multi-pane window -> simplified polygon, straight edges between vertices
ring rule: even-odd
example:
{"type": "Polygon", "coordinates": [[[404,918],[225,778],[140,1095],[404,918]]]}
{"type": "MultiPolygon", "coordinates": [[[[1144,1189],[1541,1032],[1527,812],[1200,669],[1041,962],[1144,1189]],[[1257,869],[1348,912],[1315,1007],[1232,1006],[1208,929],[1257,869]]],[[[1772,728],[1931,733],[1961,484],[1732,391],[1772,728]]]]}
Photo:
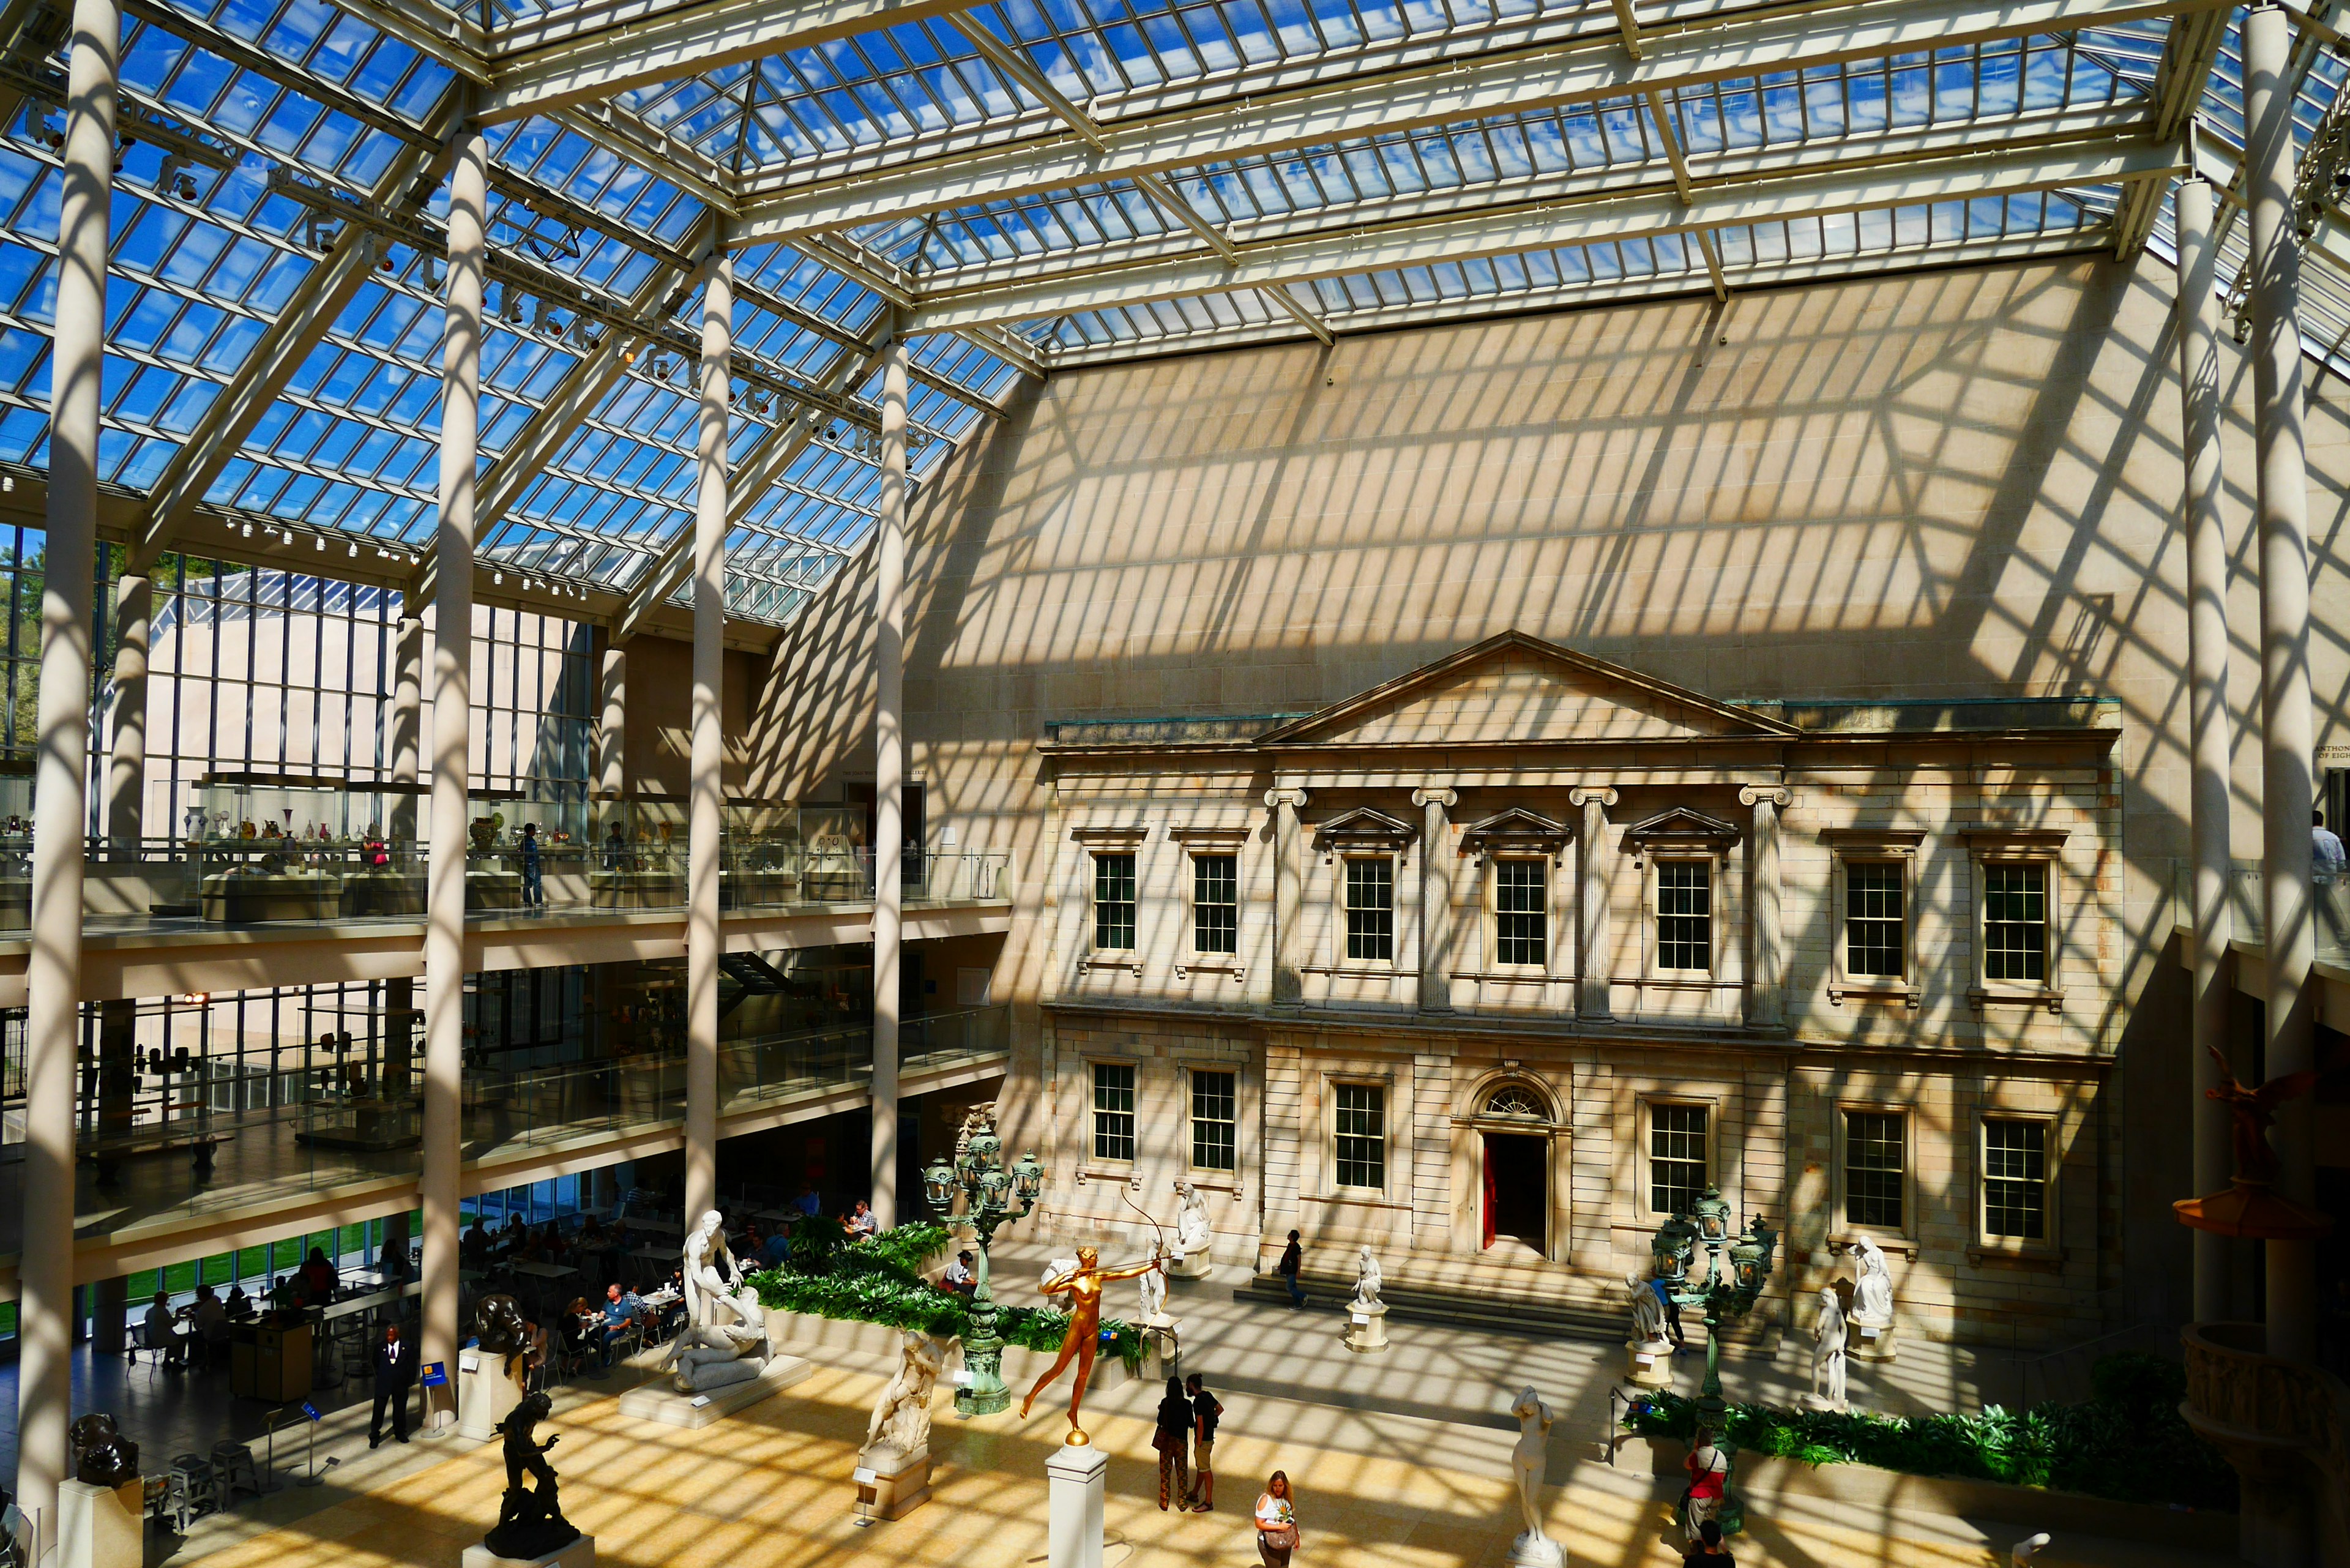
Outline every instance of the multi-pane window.
{"type": "Polygon", "coordinates": [[[1235,1170],[1236,1128],[1236,1074],[1221,1071],[1194,1071],[1191,1075],[1191,1166],[1199,1170],[1231,1171],[1235,1170]]]}
{"type": "Polygon", "coordinates": [[[1706,1186],[1708,1176],[1708,1107],[1694,1106],[1659,1104],[1650,1106],[1650,1138],[1649,1158],[1652,1210],[1664,1214],[1689,1214],[1706,1186]]]}
{"type": "Polygon", "coordinates": [[[1852,862],[1846,866],[1846,972],[1852,977],[1902,978],[1905,968],[1905,867],[1898,862],[1852,862]]]}
{"type": "Polygon", "coordinates": [[[1382,857],[1351,857],[1345,861],[1346,957],[1350,960],[1393,961],[1393,881],[1391,859],[1382,857]]]}
{"type": "Polygon", "coordinates": [[[1665,971],[1708,971],[1711,967],[1712,940],[1711,883],[1712,863],[1701,860],[1660,860],[1656,863],[1656,925],[1658,969],[1665,971]]]}
{"type": "Polygon", "coordinates": [[[1200,855],[1193,857],[1194,947],[1199,953],[1232,954],[1237,952],[1237,857],[1228,854],[1200,855]]]}
{"type": "Polygon", "coordinates": [[[1135,1067],[1130,1064],[1096,1063],[1092,1064],[1093,1097],[1094,1158],[1106,1161],[1130,1162],[1135,1158],[1135,1067]]]}
{"type": "Polygon", "coordinates": [[[1336,1182],[1340,1188],[1385,1189],[1384,1089],[1381,1085],[1341,1083],[1335,1085],[1336,1182]]]}
{"type": "Polygon", "coordinates": [[[1987,1119],[1983,1124],[1983,1231],[1987,1237],[2036,1242],[2046,1239],[2046,1123],[2012,1119],[1987,1119]]]}
{"type": "Polygon", "coordinates": [[[1136,857],[1132,853],[1099,854],[1095,857],[1094,921],[1094,948],[1098,950],[1131,950],[1135,946],[1136,920],[1136,857]]]}
{"type": "Polygon", "coordinates": [[[1845,1114],[1845,1221],[1849,1225],[1898,1231],[1903,1225],[1906,1131],[1902,1113],[1849,1111],[1845,1114]]]}
{"type": "Polygon", "coordinates": [[[1986,981],[2037,984],[2044,982],[2047,943],[2047,867],[2043,864],[1991,864],[1984,866],[1984,974],[1986,981]]]}
{"type": "Polygon", "coordinates": [[[1494,863],[1495,888],[1496,955],[1499,964],[1539,967],[1546,963],[1546,862],[1537,859],[1501,859],[1494,863]]]}

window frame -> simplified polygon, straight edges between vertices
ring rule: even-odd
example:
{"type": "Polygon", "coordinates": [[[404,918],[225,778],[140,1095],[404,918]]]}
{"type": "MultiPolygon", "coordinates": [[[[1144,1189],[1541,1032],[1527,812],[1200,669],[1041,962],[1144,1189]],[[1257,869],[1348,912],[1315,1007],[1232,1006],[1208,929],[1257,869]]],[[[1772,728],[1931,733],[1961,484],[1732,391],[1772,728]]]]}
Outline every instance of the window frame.
{"type": "Polygon", "coordinates": [[[1833,1141],[1832,1235],[1837,1240],[1863,1234],[1877,1240],[1914,1243],[1918,1210],[1916,1197],[1916,1151],[1917,1118],[1907,1106],[1859,1100],[1838,1100],[1834,1106],[1833,1141]],[[1901,1223],[1893,1227],[1855,1221],[1849,1217],[1852,1195],[1849,1117],[1856,1114],[1892,1116],[1900,1124],[1899,1202],[1901,1207],[1901,1223]]]}
{"type": "Polygon", "coordinates": [[[1646,857],[1646,922],[1648,929],[1644,957],[1647,978],[1659,981],[1711,983],[1721,978],[1723,909],[1723,855],[1678,848],[1656,851],[1646,857]],[[1668,968],[1662,961],[1664,912],[1659,908],[1662,883],[1661,869],[1665,864],[1702,866],[1706,868],[1708,967],[1702,970],[1668,968]]]}
{"type": "Polygon", "coordinates": [[[1118,963],[1132,963],[1140,950],[1141,858],[1136,847],[1122,846],[1101,846],[1089,849],[1090,893],[1088,903],[1088,953],[1098,956],[1123,955],[1112,961],[1118,963]],[[1127,944],[1121,948],[1102,943],[1102,910],[1101,880],[1106,862],[1121,859],[1128,862],[1127,944]]]}
{"type": "Polygon", "coordinates": [[[1144,971],[1146,893],[1149,872],[1143,849],[1150,830],[1145,826],[1087,826],[1071,829],[1070,837],[1078,844],[1081,853],[1070,896],[1072,904],[1080,906],[1076,919],[1082,923],[1074,944],[1076,971],[1127,971],[1139,979],[1144,971]],[[1099,861],[1103,856],[1124,856],[1133,859],[1133,946],[1125,950],[1098,947],[1097,901],[1099,861]]]}
{"type": "Polygon", "coordinates": [[[1369,848],[1347,848],[1336,855],[1336,879],[1335,906],[1337,917],[1334,929],[1336,967],[1347,970],[1389,972],[1395,971],[1399,945],[1398,913],[1399,857],[1393,852],[1369,848]],[[1385,958],[1359,957],[1351,951],[1355,940],[1352,925],[1355,909],[1351,902],[1351,867],[1373,863],[1382,865],[1386,869],[1385,943],[1387,950],[1385,958]]]}
{"type": "Polygon", "coordinates": [[[1553,972],[1558,948],[1558,922],[1555,907],[1557,891],[1554,857],[1541,853],[1496,853],[1487,864],[1485,910],[1489,935],[1488,963],[1494,971],[1507,974],[1548,975],[1553,972]],[[1532,913],[1542,922],[1541,957],[1534,963],[1510,962],[1502,956],[1503,941],[1501,899],[1503,867],[1506,866],[1533,866],[1541,879],[1541,895],[1532,913]]]}
{"type": "Polygon", "coordinates": [[[1139,1156],[1140,1121],[1140,1064],[1128,1058],[1089,1057],[1086,1059],[1088,1093],[1086,1165],[1088,1169],[1124,1170],[1132,1168],[1139,1156]],[[1124,1112],[1105,1112],[1101,1105],[1102,1077],[1105,1069],[1126,1072],[1128,1106],[1124,1112]],[[1100,1153],[1103,1115],[1124,1115],[1129,1123],[1125,1136],[1128,1152],[1124,1157],[1100,1153]]]}
{"type": "Polygon", "coordinates": [[[1328,1191],[1335,1195],[1374,1196],[1385,1200],[1395,1176],[1392,1124],[1392,1085],[1385,1079],[1357,1075],[1334,1075],[1326,1080],[1326,1176],[1328,1191]],[[1340,1132],[1340,1116],[1346,1113],[1340,1103],[1342,1090],[1365,1089],[1377,1096],[1379,1124],[1378,1135],[1380,1181],[1376,1187],[1347,1183],[1340,1179],[1342,1138],[1350,1136],[1340,1132]]]}
{"type": "Polygon", "coordinates": [[[1981,1110],[1975,1119],[1974,1204],[1975,1250],[1981,1254],[2046,1258],[2059,1254],[2059,1180],[2062,1164],[2059,1120],[2054,1114],[1993,1106],[1981,1110]],[[1989,1129],[1993,1123],[2036,1127],[2040,1132],[2041,1173],[2040,1180],[2042,1235],[2036,1238],[1991,1233],[1989,1220],[1991,1173],[1989,1129]]]}
{"type": "Polygon", "coordinates": [[[1641,1215],[1659,1220],[1669,1216],[1669,1211],[1655,1208],[1657,1187],[1655,1168],[1659,1157],[1656,1151],[1657,1113],[1659,1109],[1695,1110],[1702,1115],[1700,1168],[1695,1190],[1700,1194],[1709,1181],[1714,1181],[1719,1152],[1719,1109],[1715,1103],[1707,1099],[1669,1094],[1641,1096],[1639,1122],[1639,1203],[1641,1215]]]}
{"type": "Polygon", "coordinates": [[[1194,959],[1207,962],[1238,962],[1241,898],[1238,849],[1218,846],[1193,846],[1186,856],[1190,875],[1190,950],[1194,959]],[[1214,950],[1201,945],[1200,915],[1203,906],[1200,897],[1200,881],[1202,861],[1225,860],[1231,865],[1230,946],[1214,950]]]}
{"type": "Polygon", "coordinates": [[[1187,1173],[1228,1180],[1238,1179],[1241,1147],[1241,1074],[1236,1065],[1205,1065],[1187,1066],[1184,1071],[1184,1110],[1186,1124],[1185,1158],[1187,1173]],[[1199,1093],[1201,1075],[1222,1076],[1229,1081],[1231,1164],[1220,1167],[1199,1163],[1199,1093]]]}
{"type": "Polygon", "coordinates": [[[1248,966],[1242,950],[1249,934],[1244,930],[1248,871],[1244,854],[1250,836],[1245,827],[1219,826],[1179,826],[1169,828],[1167,836],[1184,847],[1186,860],[1183,889],[1185,932],[1173,971],[1176,980],[1187,980],[1198,972],[1224,974],[1234,981],[1244,979],[1248,966]],[[1230,857],[1233,863],[1233,949],[1227,953],[1198,950],[1197,861],[1206,856],[1230,857]]]}
{"type": "Polygon", "coordinates": [[[1829,1001],[1840,1007],[1847,997],[1903,1002],[1912,1011],[1921,1006],[1922,995],[1918,949],[1918,865],[1924,831],[1887,828],[1826,829],[1819,836],[1831,850],[1829,1001]],[[1902,971],[1899,976],[1857,975],[1850,970],[1850,868],[1856,865],[1894,865],[1899,867],[1902,922],[1899,949],[1902,971]]]}
{"type": "Polygon", "coordinates": [[[1970,938],[1974,963],[1968,1001],[1977,1010],[1998,1003],[2044,1006],[2052,1012],[2061,1012],[2064,999],[2063,962],[2066,891],[2061,853],[2069,831],[2063,829],[1975,830],[1965,835],[1969,846],[1971,889],[1970,938]],[[2012,866],[2038,867],[2043,879],[2042,980],[2036,982],[1989,978],[1989,868],[2012,866]]]}

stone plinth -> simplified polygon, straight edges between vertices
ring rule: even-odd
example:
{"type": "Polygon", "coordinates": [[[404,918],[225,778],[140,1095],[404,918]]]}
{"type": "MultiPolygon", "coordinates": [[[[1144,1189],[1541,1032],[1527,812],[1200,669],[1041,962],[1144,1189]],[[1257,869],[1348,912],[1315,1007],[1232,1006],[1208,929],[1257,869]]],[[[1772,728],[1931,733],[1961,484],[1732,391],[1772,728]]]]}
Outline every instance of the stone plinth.
{"type": "Polygon", "coordinates": [[[1107,1456],[1097,1447],[1063,1445],[1046,1462],[1049,1483],[1047,1568],[1104,1568],[1105,1482],[1107,1456]]]}
{"type": "Polygon", "coordinates": [[[461,1558],[461,1568],[593,1568],[595,1558],[594,1537],[583,1534],[568,1545],[550,1553],[534,1558],[509,1558],[494,1553],[485,1544],[467,1546],[461,1558]]]}
{"type": "Polygon", "coordinates": [[[855,1480],[857,1493],[855,1511],[858,1518],[886,1521],[899,1519],[929,1500],[931,1459],[926,1447],[910,1456],[900,1455],[885,1446],[860,1455],[855,1480]]]}
{"type": "Polygon", "coordinates": [[[1565,1568],[1565,1553],[1562,1543],[1544,1537],[1534,1537],[1522,1532],[1513,1541],[1508,1561],[1512,1568],[1565,1568]]]}
{"type": "Polygon", "coordinates": [[[1202,1280],[1211,1277],[1213,1271],[1210,1250],[1203,1248],[1195,1252],[1186,1251],[1170,1260],[1166,1266],[1168,1275],[1174,1278],[1202,1280]]]}
{"type": "Polygon", "coordinates": [[[1642,1388],[1663,1390],[1672,1387],[1672,1347],[1669,1341],[1658,1340],[1645,1343],[1626,1342],[1627,1376],[1631,1382],[1642,1388]]]}
{"type": "Polygon", "coordinates": [[[1874,1362],[1893,1361],[1897,1353],[1897,1325],[1892,1320],[1876,1324],[1853,1315],[1849,1318],[1846,1348],[1847,1358],[1874,1362]]]}
{"type": "Polygon", "coordinates": [[[111,1489],[70,1479],[61,1482],[58,1500],[59,1539],[56,1553],[48,1560],[59,1568],[140,1568],[143,1552],[143,1490],[141,1480],[135,1478],[111,1489]]]}
{"type": "Polygon", "coordinates": [[[497,1428],[520,1402],[524,1395],[515,1379],[504,1374],[504,1354],[465,1349],[458,1356],[459,1436],[484,1442],[497,1437],[497,1428]]]}
{"type": "Polygon", "coordinates": [[[1815,1412],[1842,1414],[1850,1413],[1849,1400],[1833,1400],[1814,1392],[1806,1391],[1797,1396],[1800,1407],[1815,1412]]]}
{"type": "Polygon", "coordinates": [[[1383,1324],[1388,1309],[1386,1303],[1350,1302],[1347,1306],[1348,1321],[1345,1334],[1345,1345],[1349,1351],[1367,1354],[1385,1351],[1389,1346],[1383,1324]]]}
{"type": "Polygon", "coordinates": [[[620,1396],[619,1413],[627,1417],[696,1430],[764,1399],[813,1375],[813,1364],[796,1356],[780,1355],[771,1358],[757,1377],[702,1393],[688,1394],[677,1392],[671,1376],[665,1374],[620,1396]]]}

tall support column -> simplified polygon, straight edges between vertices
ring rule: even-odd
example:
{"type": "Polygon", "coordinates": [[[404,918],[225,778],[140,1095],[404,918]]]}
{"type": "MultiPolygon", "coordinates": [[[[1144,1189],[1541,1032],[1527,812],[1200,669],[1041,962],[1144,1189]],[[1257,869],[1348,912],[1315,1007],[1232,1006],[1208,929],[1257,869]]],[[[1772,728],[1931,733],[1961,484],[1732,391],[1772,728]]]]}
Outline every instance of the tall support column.
{"type": "Polygon", "coordinates": [[[26,1126],[22,1247],[19,1264],[18,1502],[42,1526],[34,1558],[57,1541],[57,1492],[65,1473],[73,1313],[74,1128],[85,840],[84,818],[101,375],[120,26],[117,0],[76,0],[73,12],[58,234],[45,578],[41,608],[37,763],[26,1049],[26,1126]]]}
{"type": "Polygon", "coordinates": [[[1450,989],[1452,921],[1452,874],[1454,859],[1450,841],[1449,808],[1457,804],[1457,793],[1450,788],[1430,786],[1415,790],[1412,801],[1422,809],[1419,1009],[1425,1012],[1452,1012],[1450,989]]]}
{"type": "Polygon", "coordinates": [[[1747,985],[1747,1023],[1755,1028],[1781,1027],[1784,1018],[1783,980],[1785,958],[1783,926],[1778,810],[1789,802],[1787,790],[1745,786],[1740,790],[1740,801],[1750,807],[1752,815],[1749,843],[1752,911],[1752,968],[1747,985]]]}
{"type": "MultiPolygon", "coordinates": [[[[2251,207],[2250,305],[2252,315],[2263,737],[2262,853],[2266,952],[2265,1072],[2271,1080],[2313,1067],[2314,1046],[2311,975],[2314,956],[2312,836],[2314,735],[2308,667],[2309,570],[2301,338],[2297,320],[2299,259],[2292,200],[2295,155],[2288,72],[2292,26],[2282,8],[2268,4],[2251,10],[2244,22],[2247,140],[2244,171],[2251,207]]],[[[2272,1355],[2307,1361],[2315,1352],[2315,1287],[2311,1242],[2266,1242],[2266,1350],[2272,1355]]],[[[2280,1194],[2303,1205],[2314,1202],[2313,1100],[2303,1095],[2279,1106],[2276,1124],[2280,1194]]]]}
{"type": "MultiPolygon", "coordinates": [[[[2189,616],[2188,632],[2190,714],[2191,979],[2192,1190],[2199,1195],[2224,1189],[2230,1175],[2229,1109],[2206,1093],[2220,1085],[2220,1070],[2213,1051],[2225,1049],[2230,993],[2225,969],[2232,923],[2230,900],[2230,737],[2227,693],[2229,650],[2226,614],[2228,560],[2221,503],[2220,415],[2213,186],[2199,177],[2181,182],[2176,197],[2180,369],[2186,468],[2183,505],[2189,616]]],[[[2229,1316],[2228,1240],[2216,1233],[2197,1229],[2192,1233],[2193,1320],[2212,1323],[2229,1316]]]]}
{"type": "MultiPolygon", "coordinates": [[[[460,1090],[463,1064],[463,1012],[471,645],[487,167],[486,138],[470,127],[455,140],[450,182],[446,314],[432,681],[432,794],[425,952],[425,1077],[422,1113],[422,1361],[438,1361],[453,1371],[459,1335],[460,1090]]],[[[448,1386],[431,1391],[430,1420],[438,1425],[456,1382],[452,1375],[448,1386]]]]}
{"type": "Polygon", "coordinates": [[[689,799],[689,892],[687,916],[687,1037],[684,1144],[686,1223],[690,1228],[716,1205],[721,847],[723,819],[722,692],[723,668],[725,537],[727,526],[733,260],[721,255],[704,275],[692,584],[692,644],[689,799]]]}
{"type": "Polygon", "coordinates": [[[1302,1001],[1302,977],[1298,954],[1300,898],[1302,894],[1303,854],[1299,812],[1308,798],[1305,790],[1277,786],[1264,794],[1265,805],[1274,812],[1274,953],[1272,989],[1274,1004],[1296,1004],[1302,1001]]]}
{"type": "Polygon", "coordinates": [[[877,527],[876,733],[874,862],[875,873],[871,1125],[871,1207],[883,1227],[895,1225],[899,1147],[899,1065],[902,929],[902,857],[905,753],[903,727],[904,532],[906,504],[908,369],[904,337],[895,330],[880,355],[883,385],[881,415],[882,477],[877,527]]]}
{"type": "MultiPolygon", "coordinates": [[[[424,628],[412,595],[404,593],[395,634],[393,679],[387,747],[390,782],[411,787],[420,780],[424,628]]],[[[412,1061],[415,1027],[415,981],[401,977],[386,981],[382,1093],[387,1099],[402,1100],[413,1090],[412,1061]]],[[[390,851],[390,871],[403,878],[412,874],[419,815],[414,794],[396,793],[391,796],[385,829],[388,840],[397,847],[390,851]]]]}
{"type": "Polygon", "coordinates": [[[143,832],[143,817],[148,691],[152,607],[151,579],[143,575],[127,573],[118,581],[115,616],[117,642],[113,676],[114,700],[109,717],[109,771],[106,792],[105,831],[112,842],[109,858],[134,863],[140,859],[137,842],[143,832]]]}
{"type": "Polygon", "coordinates": [[[1614,852],[1607,841],[1607,808],[1617,803],[1616,789],[1601,786],[1571,790],[1570,801],[1583,811],[1578,841],[1578,922],[1581,982],[1578,987],[1577,1017],[1588,1022],[1611,1020],[1610,1001],[1613,956],[1607,906],[1608,891],[1613,879],[1614,852]]]}
{"type": "Polygon", "coordinates": [[[603,650],[600,662],[600,717],[597,736],[597,794],[604,800],[618,800],[627,793],[625,753],[627,672],[628,658],[624,649],[608,645],[603,650]]]}

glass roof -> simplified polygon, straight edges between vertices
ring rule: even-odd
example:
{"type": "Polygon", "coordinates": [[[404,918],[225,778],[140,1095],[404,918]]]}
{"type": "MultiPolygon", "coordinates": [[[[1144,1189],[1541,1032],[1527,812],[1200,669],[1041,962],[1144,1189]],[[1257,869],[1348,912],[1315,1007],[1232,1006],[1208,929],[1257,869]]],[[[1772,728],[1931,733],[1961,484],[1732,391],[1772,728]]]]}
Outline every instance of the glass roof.
{"type": "MultiPolygon", "coordinates": [[[[988,0],[864,30],[779,4],[753,20],[717,1],[127,0],[100,479],[132,493],[200,493],[185,538],[225,516],[418,556],[434,528],[445,205],[441,148],[469,112],[491,121],[490,318],[482,360],[483,558],[611,605],[679,597],[691,515],[698,262],[716,244],[737,260],[729,608],[747,620],[785,621],[870,532],[879,490],[875,344],[897,307],[910,324],[915,482],[993,415],[1023,375],[1117,358],[1663,294],[1715,291],[1968,260],[2169,244],[2168,208],[2097,157],[2174,143],[2191,115],[2204,169],[2231,182],[2243,135],[2236,20],[2154,0],[2053,0],[2006,8],[1929,0],[1775,7],[1728,0],[988,0]]],[[[0,464],[44,467],[63,61],[58,12],[34,6],[0,62],[0,464]]],[[[2312,351],[2335,357],[2350,334],[2350,244],[2321,181],[2303,309],[2312,351]]],[[[2344,62],[2327,47],[2335,0],[2303,17],[2295,61],[2303,141],[2338,161],[2344,62]]],[[[2247,235],[2225,207],[2221,278],[2233,281],[2247,235]]]]}

